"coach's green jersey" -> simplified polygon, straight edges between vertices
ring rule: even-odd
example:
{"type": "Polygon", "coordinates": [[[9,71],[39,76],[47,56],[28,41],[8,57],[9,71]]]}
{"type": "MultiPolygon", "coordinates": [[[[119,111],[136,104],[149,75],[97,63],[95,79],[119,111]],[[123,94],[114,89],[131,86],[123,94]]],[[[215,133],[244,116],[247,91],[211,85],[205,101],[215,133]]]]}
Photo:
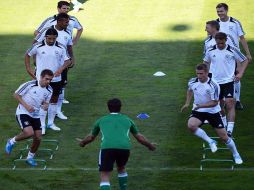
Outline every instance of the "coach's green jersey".
{"type": "Polygon", "coordinates": [[[138,130],[134,122],[127,116],[119,113],[120,114],[110,114],[105,116],[97,120],[93,126],[92,135],[96,136],[100,131],[102,135],[101,149],[130,149],[131,145],[130,144],[129,132],[136,134],[138,133],[138,130]]]}

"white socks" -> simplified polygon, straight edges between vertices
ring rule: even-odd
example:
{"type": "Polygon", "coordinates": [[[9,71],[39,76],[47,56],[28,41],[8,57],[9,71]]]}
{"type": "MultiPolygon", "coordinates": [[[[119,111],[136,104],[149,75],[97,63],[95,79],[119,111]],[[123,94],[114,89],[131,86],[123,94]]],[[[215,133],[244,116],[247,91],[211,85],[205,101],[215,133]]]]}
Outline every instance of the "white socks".
{"type": "Polygon", "coordinates": [[[63,102],[64,98],[64,87],[62,90],[62,93],[59,95],[57,105],[57,113],[60,112],[61,112],[63,102]]]}
{"type": "Polygon", "coordinates": [[[234,139],[229,138],[227,142],[226,141],[226,146],[229,148],[233,155],[233,156],[238,155],[240,154],[238,152],[236,146],[233,140],[234,139]]]}
{"type": "Polygon", "coordinates": [[[51,103],[49,104],[48,113],[48,125],[52,125],[54,122],[55,117],[57,110],[57,104],[53,104],[51,103]]]}
{"type": "Polygon", "coordinates": [[[31,153],[29,150],[27,157],[27,159],[33,159],[35,155],[35,153],[31,153]]]}
{"type": "Polygon", "coordinates": [[[228,132],[232,133],[234,128],[234,122],[228,122],[227,127],[227,132],[228,132]]]}
{"type": "Polygon", "coordinates": [[[203,129],[199,128],[194,132],[194,134],[202,139],[210,144],[213,140],[209,137],[203,129]]]}
{"type": "Polygon", "coordinates": [[[44,126],[46,126],[46,121],[47,111],[46,111],[42,109],[40,109],[40,120],[42,128],[44,126]]]}
{"type": "Polygon", "coordinates": [[[234,82],[235,93],[235,97],[236,101],[240,101],[240,91],[241,85],[240,81],[235,83],[234,82]]]}
{"type": "Polygon", "coordinates": [[[12,145],[16,143],[15,136],[14,137],[10,139],[10,142],[12,145]]]}

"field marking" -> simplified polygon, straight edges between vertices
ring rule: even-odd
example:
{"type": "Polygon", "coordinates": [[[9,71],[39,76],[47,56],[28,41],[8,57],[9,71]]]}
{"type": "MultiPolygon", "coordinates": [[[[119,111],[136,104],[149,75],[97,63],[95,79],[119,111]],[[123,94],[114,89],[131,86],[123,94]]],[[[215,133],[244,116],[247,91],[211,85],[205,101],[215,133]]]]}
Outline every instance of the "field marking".
{"type": "MultiPolygon", "coordinates": [[[[42,168],[36,167],[38,168],[17,168],[14,170],[11,168],[0,168],[0,171],[96,171],[97,173],[98,169],[99,168],[46,168],[45,170],[42,168]]],[[[188,168],[178,167],[172,168],[168,167],[160,168],[151,168],[146,167],[142,168],[126,168],[127,171],[188,171],[200,171],[200,168],[188,168]]],[[[200,172],[213,171],[254,171],[254,168],[252,167],[250,168],[236,168],[233,170],[232,170],[229,168],[205,168],[200,172]]]]}

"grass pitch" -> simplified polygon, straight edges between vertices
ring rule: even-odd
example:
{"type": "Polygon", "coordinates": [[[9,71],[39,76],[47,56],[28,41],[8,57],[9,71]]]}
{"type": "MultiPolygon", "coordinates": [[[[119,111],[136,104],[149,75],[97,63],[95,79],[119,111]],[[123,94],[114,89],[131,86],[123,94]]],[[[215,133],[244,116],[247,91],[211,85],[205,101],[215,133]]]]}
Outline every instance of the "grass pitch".
{"type": "MultiPolygon", "coordinates": [[[[83,149],[78,146],[75,137],[82,137],[90,131],[90,127],[97,118],[107,113],[106,102],[109,98],[118,97],[123,101],[123,112],[131,116],[146,136],[159,144],[156,152],[150,152],[140,145],[133,141],[133,148],[128,166],[129,170],[129,189],[133,190],[142,189],[152,190],[163,189],[167,190],[212,189],[253,189],[252,179],[254,165],[253,144],[253,110],[254,104],[252,99],[253,89],[253,65],[250,65],[242,81],[242,101],[245,106],[245,110],[237,113],[236,128],[234,133],[239,150],[245,162],[236,171],[220,170],[209,170],[202,172],[198,171],[201,157],[201,140],[191,135],[186,128],[186,122],[189,113],[180,113],[179,109],[184,102],[187,83],[188,79],[194,76],[194,66],[202,60],[203,39],[207,36],[204,30],[205,21],[216,18],[215,5],[220,2],[215,0],[204,1],[200,0],[192,1],[152,0],[148,1],[140,0],[114,0],[110,1],[96,0],[89,0],[84,5],[84,11],[77,13],[70,13],[78,18],[85,28],[82,38],[74,49],[77,64],[70,72],[70,81],[65,94],[72,104],[64,105],[63,109],[70,120],[56,122],[63,130],[59,133],[50,130],[45,138],[59,139],[60,146],[53,159],[48,161],[48,167],[54,169],[46,171],[33,171],[29,170],[15,171],[5,170],[12,167],[12,161],[18,157],[20,148],[25,146],[25,142],[17,144],[9,158],[4,155],[4,147],[7,139],[18,133],[19,129],[14,116],[17,103],[11,95],[21,83],[31,79],[25,71],[24,60],[24,53],[31,45],[33,32],[43,19],[56,13],[56,5],[57,1],[53,0],[16,2],[18,1],[0,1],[1,10],[0,47],[1,68],[0,72],[2,79],[0,83],[0,125],[1,129],[0,144],[2,148],[0,155],[0,189],[27,189],[31,190],[48,189],[83,189],[94,190],[98,189],[98,182],[97,161],[100,139],[83,149]],[[146,120],[136,120],[136,115],[143,112],[149,113],[150,118],[146,120]],[[151,76],[157,71],[162,71],[168,75],[158,78],[151,76]]],[[[252,21],[254,14],[253,2],[249,0],[241,1],[225,1],[230,5],[229,14],[241,21],[245,30],[250,49],[254,49],[252,21]]],[[[115,172],[112,177],[112,189],[118,189],[115,172]]],[[[209,168],[229,168],[229,165],[209,165],[209,168]]],[[[230,153],[226,153],[221,156],[230,157],[230,153]]],[[[208,128],[209,134],[214,135],[213,131],[208,128]]],[[[48,155],[40,155],[44,158],[48,155]]]]}

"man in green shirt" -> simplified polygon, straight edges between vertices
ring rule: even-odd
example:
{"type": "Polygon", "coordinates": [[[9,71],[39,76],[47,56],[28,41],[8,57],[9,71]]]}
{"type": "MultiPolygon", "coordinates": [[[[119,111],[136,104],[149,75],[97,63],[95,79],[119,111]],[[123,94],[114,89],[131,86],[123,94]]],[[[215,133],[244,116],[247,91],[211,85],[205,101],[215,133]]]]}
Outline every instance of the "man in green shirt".
{"type": "Polygon", "coordinates": [[[129,132],[137,139],[137,141],[147,147],[149,150],[154,151],[156,148],[154,143],[150,143],[138,130],[134,122],[127,116],[120,113],[121,107],[121,100],[115,98],[108,101],[107,103],[110,114],[100,118],[94,124],[92,132],[82,140],[80,142],[80,146],[83,147],[88,144],[95,140],[96,136],[101,132],[102,137],[101,148],[99,156],[99,168],[101,181],[100,184],[100,190],[110,190],[110,181],[109,183],[110,174],[113,169],[114,163],[116,162],[118,173],[119,185],[121,190],[127,190],[127,173],[125,169],[130,153],[130,149],[131,147],[130,143],[129,132]]]}

